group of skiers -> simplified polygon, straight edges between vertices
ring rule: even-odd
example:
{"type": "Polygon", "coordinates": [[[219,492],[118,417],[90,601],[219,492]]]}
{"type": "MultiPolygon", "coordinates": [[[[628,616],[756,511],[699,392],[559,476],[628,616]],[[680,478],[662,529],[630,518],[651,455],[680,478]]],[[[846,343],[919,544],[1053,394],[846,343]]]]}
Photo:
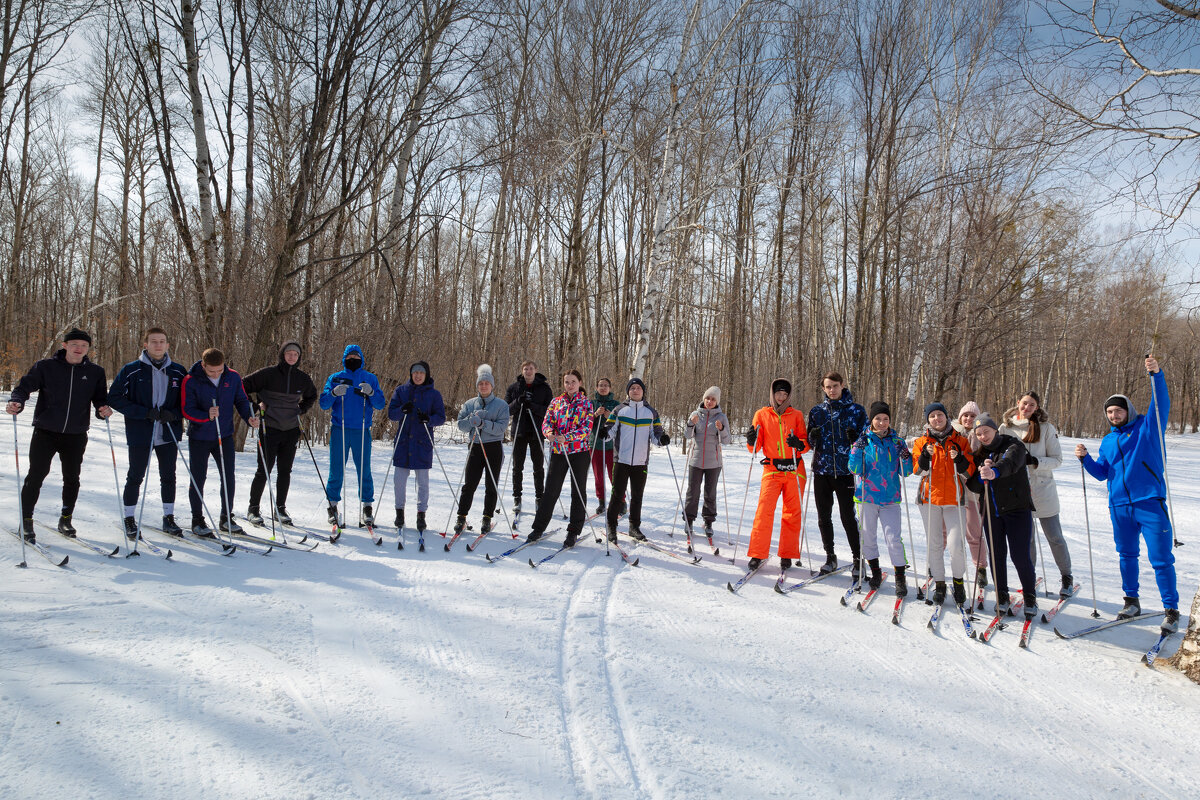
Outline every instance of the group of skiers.
{"type": "MultiPolygon", "coordinates": [[[[1061,575],[1061,596],[1077,590],[1062,529],[1053,470],[1063,463],[1059,437],[1034,390],[1023,393],[999,421],[968,401],[952,420],[941,401],[926,405],[924,431],[909,444],[894,430],[888,403],[878,400],[863,410],[839,373],[829,372],[820,380],[824,399],[805,416],[792,405],[792,384],[782,377],[771,382],[769,403],[755,413],[745,436],[749,452],[760,456],[761,484],[747,554],[753,571],[770,556],[776,507],[783,501],[777,552],[784,570],[800,557],[807,477],[802,455],[811,448],[815,503],[825,558],[821,573],[838,571],[832,513],[835,500],[852,558],[851,575],[876,590],[885,579],[877,535],[881,530],[898,597],[906,596],[909,561],[900,529],[907,475],[921,476],[916,499],[927,536],[926,570],[938,606],[950,591],[957,605],[966,603],[968,577],[985,587],[990,563],[1000,613],[1023,603],[1027,619],[1036,614],[1036,518],[1061,575]],[[1021,590],[1020,602],[1010,596],[1007,565],[1011,559],[1021,590]],[[950,550],[950,581],[946,581],[945,551],[950,550]],[[968,575],[967,546],[975,569],[968,575]]],[[[384,394],[359,345],[345,347],[341,369],[328,376],[319,395],[310,376],[300,368],[303,349],[295,340],[283,343],[276,363],[243,377],[226,365],[223,352],[209,347],[189,370],[171,359],[166,330],[148,328],[139,357],[123,366],[109,387],[103,369],[87,358],[92,338],[79,328],[68,331],[54,357],[37,361],[13,391],[6,410],[15,416],[37,391],[28,472],[19,496],[22,535],[34,542],[34,508],[55,454],[62,464],[63,486],[58,532],[75,537],[72,520],[89,425],[89,406],[105,421],[115,411],[125,415],[129,465],[122,497],[125,531],[131,541],[139,536],[137,505],[152,454],[159,464],[164,534],[183,535],[174,517],[175,467],[187,418],[190,530],[195,536],[214,537],[203,495],[210,458],[216,461],[221,484],[219,529],[240,534],[234,513],[234,415],[258,430],[261,455],[250,491],[247,520],[263,525],[262,494],[273,471],[275,482],[270,511],[284,525],[292,465],[304,434],[300,419],[317,403],[331,414],[328,479],[324,485],[330,525],[339,525],[346,457],[355,460],[363,524],[373,525],[374,488],[370,467],[373,414],[385,407],[384,394]]],[[[475,394],[460,406],[456,426],[470,438],[456,506],[455,533],[462,533],[481,479],[485,485],[481,532],[491,529],[499,503],[506,432],[513,438],[512,492],[514,516],[521,514],[525,461],[531,460],[536,506],[527,541],[545,536],[566,481],[572,490],[564,547],[574,547],[588,518],[585,491],[589,466],[609,542],[616,542],[619,519],[627,512],[630,537],[642,541],[641,512],[651,447],[671,443],[639,377],[626,381],[624,402],[617,402],[609,379],[601,377],[589,399],[579,370],[565,370],[558,393],[530,359],[501,399],[490,364],[476,369],[475,394]]],[[[1167,617],[1163,628],[1176,629],[1179,616],[1162,438],[1169,409],[1167,386],[1156,358],[1146,357],[1155,399],[1146,415],[1139,415],[1127,396],[1113,394],[1104,406],[1111,428],[1094,459],[1081,443],[1074,452],[1089,475],[1109,483],[1109,503],[1125,598],[1120,619],[1139,614],[1139,541],[1144,538],[1167,617]]],[[[396,527],[404,528],[408,477],[416,478],[418,531],[426,530],[430,473],[436,453],[433,430],[448,420],[428,362],[414,362],[387,404],[387,417],[398,423],[393,445],[396,527]]],[[[713,385],[686,419],[685,438],[691,440],[682,517],[690,535],[698,515],[711,542],[730,423],[720,406],[721,389],[713,385]]]]}

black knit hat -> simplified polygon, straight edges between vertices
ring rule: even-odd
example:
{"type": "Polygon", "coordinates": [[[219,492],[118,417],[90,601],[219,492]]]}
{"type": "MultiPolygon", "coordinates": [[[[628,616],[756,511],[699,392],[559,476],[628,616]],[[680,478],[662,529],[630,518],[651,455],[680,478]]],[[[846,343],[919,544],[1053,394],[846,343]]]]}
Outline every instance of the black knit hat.
{"type": "Polygon", "coordinates": [[[771,392],[773,396],[775,392],[783,391],[790,395],[792,391],[792,387],[791,382],[783,378],[776,378],[771,385],[771,392]]]}
{"type": "Polygon", "coordinates": [[[73,328],[63,336],[63,342],[68,342],[78,340],[86,341],[90,346],[92,343],[92,338],[88,333],[78,328],[73,328]]]}
{"type": "Polygon", "coordinates": [[[868,416],[868,420],[872,420],[880,414],[886,414],[890,420],[891,414],[890,406],[885,401],[875,401],[870,405],[868,416]]]}
{"type": "Polygon", "coordinates": [[[646,387],[644,383],[641,378],[635,377],[631,377],[627,382],[625,390],[627,395],[630,388],[636,384],[642,388],[644,394],[646,391],[646,387]]]}
{"type": "Polygon", "coordinates": [[[944,405],[939,401],[935,401],[926,405],[924,410],[926,421],[932,412],[936,411],[940,411],[948,417],[948,413],[944,405]]]}
{"type": "Polygon", "coordinates": [[[1128,398],[1124,395],[1116,394],[1109,397],[1105,402],[1104,408],[1106,409],[1114,406],[1122,408],[1128,413],[1130,409],[1128,398]]]}

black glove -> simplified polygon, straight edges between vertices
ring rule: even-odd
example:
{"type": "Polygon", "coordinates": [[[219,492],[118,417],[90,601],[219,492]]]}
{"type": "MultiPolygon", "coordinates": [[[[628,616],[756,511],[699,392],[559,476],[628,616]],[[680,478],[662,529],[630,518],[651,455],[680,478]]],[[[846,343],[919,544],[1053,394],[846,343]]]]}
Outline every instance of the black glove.
{"type": "Polygon", "coordinates": [[[786,439],[786,443],[791,447],[795,449],[803,449],[804,443],[797,435],[794,431],[789,433],[786,439]]]}
{"type": "Polygon", "coordinates": [[[610,431],[614,424],[613,420],[607,420],[601,424],[600,429],[601,434],[607,437],[610,431]]]}
{"type": "Polygon", "coordinates": [[[867,446],[867,438],[865,430],[851,446],[859,449],[860,450],[864,450],[867,446]]]}
{"type": "Polygon", "coordinates": [[[668,446],[671,440],[668,434],[665,433],[660,437],[659,442],[660,446],[668,446]]]}
{"type": "Polygon", "coordinates": [[[430,417],[427,413],[422,410],[418,409],[415,413],[419,421],[423,423],[429,423],[430,417]]]}
{"type": "Polygon", "coordinates": [[[1039,462],[1037,458],[1031,454],[1027,454],[1027,466],[1030,466],[1036,469],[1038,466],[1039,462]]]}
{"type": "Polygon", "coordinates": [[[156,420],[163,423],[172,423],[180,419],[179,415],[169,410],[163,409],[158,409],[156,420]]]}
{"type": "Polygon", "coordinates": [[[531,406],[534,400],[533,395],[531,390],[525,390],[522,394],[521,398],[523,403],[527,406],[531,406]]]}
{"type": "Polygon", "coordinates": [[[414,403],[410,401],[403,404],[399,409],[400,412],[404,414],[412,414],[414,410],[414,403]]]}
{"type": "Polygon", "coordinates": [[[748,443],[751,447],[754,447],[756,443],[758,433],[757,428],[751,428],[746,431],[745,435],[748,443]]]}

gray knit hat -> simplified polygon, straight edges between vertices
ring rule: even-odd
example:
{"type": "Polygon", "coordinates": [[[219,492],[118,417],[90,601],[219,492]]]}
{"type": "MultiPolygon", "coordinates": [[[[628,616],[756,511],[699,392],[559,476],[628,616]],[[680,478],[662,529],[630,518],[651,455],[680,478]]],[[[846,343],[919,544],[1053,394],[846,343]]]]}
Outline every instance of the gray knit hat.
{"type": "Polygon", "coordinates": [[[976,418],[974,426],[976,430],[982,427],[989,427],[997,431],[999,426],[995,419],[987,412],[981,412],[976,418]]]}
{"type": "Polygon", "coordinates": [[[492,368],[490,365],[485,363],[480,365],[477,369],[476,386],[481,382],[486,381],[494,387],[495,385],[495,381],[492,368]]]}
{"type": "Polygon", "coordinates": [[[714,397],[717,403],[719,404],[721,400],[721,391],[719,387],[715,386],[711,386],[703,393],[702,400],[710,396],[714,397]]]}

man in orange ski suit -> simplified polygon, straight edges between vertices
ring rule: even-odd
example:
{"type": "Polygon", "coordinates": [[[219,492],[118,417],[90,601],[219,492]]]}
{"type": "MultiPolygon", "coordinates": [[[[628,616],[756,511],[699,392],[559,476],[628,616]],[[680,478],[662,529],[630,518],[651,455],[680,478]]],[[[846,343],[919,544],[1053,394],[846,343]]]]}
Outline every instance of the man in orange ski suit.
{"type": "Polygon", "coordinates": [[[801,455],[808,450],[807,433],[803,414],[788,404],[792,386],[786,379],[779,378],[772,382],[772,403],[756,412],[751,430],[746,433],[750,453],[761,452],[763,469],[759,498],[747,552],[752,570],[769,557],[774,524],[775,509],[779,495],[783,495],[783,508],[778,553],[783,568],[790,568],[792,560],[800,558],[800,533],[802,525],[802,492],[806,482],[806,474],[801,455]]]}

